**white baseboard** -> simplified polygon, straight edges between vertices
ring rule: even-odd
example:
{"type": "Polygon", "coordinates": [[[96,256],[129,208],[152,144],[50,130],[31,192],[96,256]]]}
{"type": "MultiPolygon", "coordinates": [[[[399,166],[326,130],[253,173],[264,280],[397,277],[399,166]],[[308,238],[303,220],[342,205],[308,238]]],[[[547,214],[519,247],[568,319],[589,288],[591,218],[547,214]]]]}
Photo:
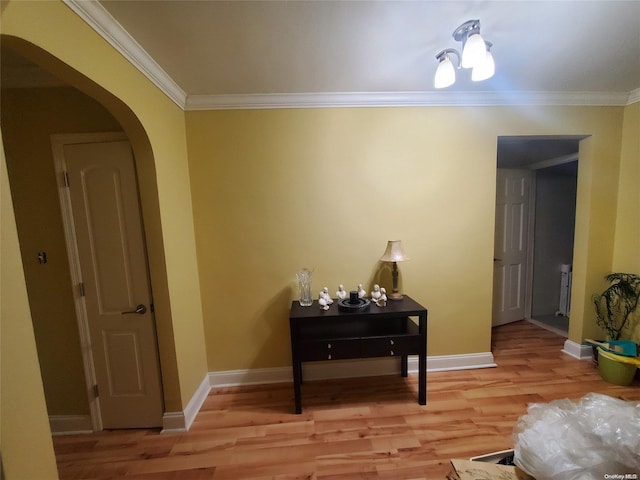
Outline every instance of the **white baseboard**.
{"type": "MultiPolygon", "coordinates": [[[[492,352],[481,352],[479,353],[470,354],[448,355],[427,357],[427,372],[461,370],[497,367],[492,352]]],[[[409,371],[417,373],[418,369],[417,364],[417,358],[415,358],[415,369],[411,369],[411,357],[409,360],[409,371]]]]}
{"type": "Polygon", "coordinates": [[[195,418],[207,397],[211,388],[208,375],[206,375],[184,410],[185,420],[185,427],[187,431],[192,424],[195,418]]]}
{"type": "Polygon", "coordinates": [[[162,424],[162,428],[161,433],[187,432],[185,416],[183,412],[179,411],[177,412],[165,412],[163,415],[162,424]]]}
{"type": "Polygon", "coordinates": [[[222,387],[248,385],[292,382],[292,371],[291,367],[276,367],[274,368],[265,368],[242,370],[234,370],[215,372],[209,372],[208,376],[211,387],[222,387]]]}
{"type": "MultiPolygon", "coordinates": [[[[311,362],[303,363],[303,378],[308,381],[336,378],[346,378],[387,375],[395,374],[400,372],[400,358],[375,358],[357,360],[322,362],[311,362]]],[[[211,387],[220,387],[292,382],[292,367],[276,367],[272,368],[210,372],[208,376],[211,387]]],[[[427,357],[427,371],[444,371],[496,367],[491,351],[481,353],[427,357]]],[[[408,360],[408,373],[418,373],[418,356],[410,356],[408,360]]]]}
{"type": "Polygon", "coordinates": [[[166,412],[163,416],[163,426],[162,433],[184,432],[188,431],[201,407],[208,396],[211,386],[208,374],[202,381],[183,412],[166,412]]]}
{"type": "Polygon", "coordinates": [[[580,360],[590,360],[593,355],[593,351],[591,346],[587,345],[579,344],[568,339],[564,342],[564,349],[563,347],[562,352],[580,360]]]}
{"type": "Polygon", "coordinates": [[[90,415],[49,415],[49,421],[52,435],[57,436],[61,435],[82,434],[93,433],[93,427],[90,415]]]}

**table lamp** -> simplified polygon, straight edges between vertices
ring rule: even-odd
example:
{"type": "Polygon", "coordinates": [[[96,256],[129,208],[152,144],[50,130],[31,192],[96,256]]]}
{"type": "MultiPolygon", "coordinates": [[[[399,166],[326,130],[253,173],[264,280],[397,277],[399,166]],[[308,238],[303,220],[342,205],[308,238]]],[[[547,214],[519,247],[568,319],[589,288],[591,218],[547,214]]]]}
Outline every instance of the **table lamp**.
{"type": "Polygon", "coordinates": [[[393,280],[393,292],[387,296],[391,300],[403,300],[403,295],[398,290],[398,275],[397,262],[409,260],[404,251],[400,240],[394,240],[392,241],[388,241],[386,249],[380,260],[384,262],[393,262],[392,278],[393,280]]]}

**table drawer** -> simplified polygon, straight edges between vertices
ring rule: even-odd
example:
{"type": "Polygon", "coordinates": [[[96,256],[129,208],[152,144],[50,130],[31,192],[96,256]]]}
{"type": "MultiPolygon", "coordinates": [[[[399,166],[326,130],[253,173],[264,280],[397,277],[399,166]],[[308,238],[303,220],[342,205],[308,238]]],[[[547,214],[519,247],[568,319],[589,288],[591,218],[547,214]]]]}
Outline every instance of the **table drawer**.
{"type": "Polygon", "coordinates": [[[417,335],[408,335],[403,336],[397,336],[370,338],[362,338],[361,353],[362,357],[373,357],[392,356],[416,354],[420,353],[420,346],[421,338],[417,335]]]}
{"type": "Polygon", "coordinates": [[[359,358],[361,353],[360,348],[360,344],[358,339],[352,339],[348,340],[342,340],[302,341],[299,346],[299,356],[302,361],[344,359],[359,358]]]}

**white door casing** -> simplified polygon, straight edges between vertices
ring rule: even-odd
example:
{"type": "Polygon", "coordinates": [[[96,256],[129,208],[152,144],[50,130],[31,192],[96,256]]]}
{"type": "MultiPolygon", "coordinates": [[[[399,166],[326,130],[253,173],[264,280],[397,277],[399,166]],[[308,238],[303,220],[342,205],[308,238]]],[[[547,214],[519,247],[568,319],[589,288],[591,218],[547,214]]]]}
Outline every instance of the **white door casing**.
{"type": "Polygon", "coordinates": [[[60,196],[67,238],[83,351],[87,351],[84,360],[94,429],[158,427],[162,424],[163,406],[161,380],[146,253],[133,155],[129,144],[123,134],[52,135],[55,162],[61,184],[60,196]],[[93,386],[97,385],[97,398],[93,386]]]}
{"type": "Polygon", "coordinates": [[[527,270],[529,262],[528,254],[529,232],[529,208],[532,179],[532,172],[528,170],[510,169],[497,169],[494,256],[494,284],[492,325],[495,326],[520,320],[525,318],[525,301],[529,276],[527,270]]]}

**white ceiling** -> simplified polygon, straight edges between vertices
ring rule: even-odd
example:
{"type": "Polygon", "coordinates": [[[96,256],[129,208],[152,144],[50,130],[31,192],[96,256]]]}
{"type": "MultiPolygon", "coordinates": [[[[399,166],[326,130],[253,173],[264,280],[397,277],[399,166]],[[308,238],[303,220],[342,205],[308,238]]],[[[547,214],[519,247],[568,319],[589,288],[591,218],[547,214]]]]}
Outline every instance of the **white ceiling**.
{"type": "MultiPolygon", "coordinates": [[[[469,19],[480,19],[482,37],[494,44],[492,49],[496,62],[496,74],[492,79],[477,83],[470,81],[470,71],[458,70],[458,82],[438,95],[459,95],[464,93],[508,96],[520,94],[555,95],[586,95],[629,94],[640,89],[640,0],[622,1],[317,1],[282,1],[100,0],[100,4],[181,89],[187,97],[299,94],[427,94],[433,91],[433,78],[437,64],[435,54],[447,47],[461,48],[451,35],[458,25],[469,19]]],[[[81,4],[76,0],[65,0],[70,4],[81,4]]]]}

